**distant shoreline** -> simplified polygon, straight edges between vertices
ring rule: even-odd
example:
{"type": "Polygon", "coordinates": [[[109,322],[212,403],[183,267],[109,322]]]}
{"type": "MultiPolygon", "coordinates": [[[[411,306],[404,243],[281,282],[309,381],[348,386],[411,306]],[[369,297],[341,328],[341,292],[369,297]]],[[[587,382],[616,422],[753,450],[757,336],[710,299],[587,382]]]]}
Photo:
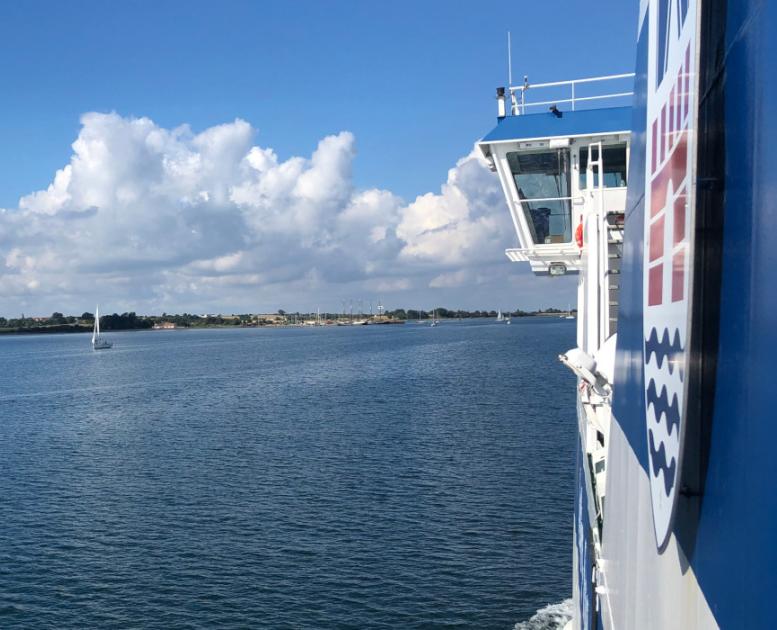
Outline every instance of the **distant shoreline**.
{"type": "MultiPolygon", "coordinates": [[[[142,327],[105,330],[107,332],[160,331],[158,332],[189,330],[238,329],[252,328],[257,329],[277,329],[331,327],[352,327],[384,325],[388,322],[370,324],[330,323],[318,325],[312,324],[295,324],[291,323],[283,324],[248,325],[222,324],[204,324],[193,326],[177,326],[170,328],[162,328],[142,327]]],[[[0,328],[0,336],[9,335],[84,334],[91,333],[93,329],[91,325],[69,324],[61,324],[57,325],[8,328],[0,328]]],[[[533,313],[520,316],[523,318],[538,318],[551,319],[559,317],[556,313],[533,313]]],[[[389,323],[398,324],[427,324],[430,320],[408,319],[389,323]]],[[[438,318],[439,321],[460,321],[464,319],[480,320],[495,319],[488,317],[480,317],[454,318],[438,318]]]]}
{"type": "Polygon", "coordinates": [[[63,324],[65,325],[58,325],[34,327],[0,328],[0,335],[12,335],[43,334],[61,334],[88,333],[92,332],[92,327],[86,326],[63,324]]]}

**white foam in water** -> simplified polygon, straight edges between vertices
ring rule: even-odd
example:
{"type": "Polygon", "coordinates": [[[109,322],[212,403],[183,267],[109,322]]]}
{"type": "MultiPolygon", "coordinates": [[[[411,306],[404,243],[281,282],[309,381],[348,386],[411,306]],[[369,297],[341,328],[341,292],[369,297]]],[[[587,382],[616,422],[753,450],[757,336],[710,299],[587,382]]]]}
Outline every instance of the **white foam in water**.
{"type": "Polygon", "coordinates": [[[567,599],[562,602],[549,605],[539,610],[527,621],[517,623],[514,627],[514,630],[561,630],[572,619],[573,613],[573,599],[567,599]]]}

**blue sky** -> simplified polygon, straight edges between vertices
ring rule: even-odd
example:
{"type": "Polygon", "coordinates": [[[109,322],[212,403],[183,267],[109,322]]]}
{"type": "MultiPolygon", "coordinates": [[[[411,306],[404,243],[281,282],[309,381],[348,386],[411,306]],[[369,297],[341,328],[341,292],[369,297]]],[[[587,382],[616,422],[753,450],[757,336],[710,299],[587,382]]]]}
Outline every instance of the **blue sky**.
{"type": "MultiPolygon", "coordinates": [[[[148,117],[160,128],[170,130],[187,123],[194,134],[239,118],[251,124],[255,144],[271,148],[281,162],[295,156],[311,157],[322,138],[345,131],[353,134],[356,154],[350,167],[353,188],[387,190],[407,203],[428,192],[438,193],[455,163],[470,152],[473,142],[494,124],[494,87],[506,84],[506,30],[513,31],[513,74],[539,81],[632,71],[638,3],[609,0],[596,3],[570,2],[467,3],[463,2],[124,2],[21,2],[0,4],[0,208],[16,209],[22,196],[47,187],[75,153],[71,145],[83,130],[81,116],[88,112],[115,113],[123,119],[148,117]]],[[[48,305],[49,301],[29,296],[32,304],[48,305]]],[[[569,301],[550,292],[551,300],[569,301]]],[[[181,307],[196,298],[181,299],[181,307]]]]}

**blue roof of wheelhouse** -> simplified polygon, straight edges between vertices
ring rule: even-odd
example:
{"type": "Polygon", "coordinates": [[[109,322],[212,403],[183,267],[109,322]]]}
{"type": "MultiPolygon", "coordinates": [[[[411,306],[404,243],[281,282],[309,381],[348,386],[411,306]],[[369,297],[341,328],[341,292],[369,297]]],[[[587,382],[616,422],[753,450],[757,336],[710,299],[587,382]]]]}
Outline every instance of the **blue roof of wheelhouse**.
{"type": "Polygon", "coordinates": [[[551,112],[504,117],[496,127],[480,141],[484,143],[521,139],[580,136],[606,133],[627,132],[631,129],[632,111],[630,106],[571,111],[563,111],[560,118],[551,112]]]}

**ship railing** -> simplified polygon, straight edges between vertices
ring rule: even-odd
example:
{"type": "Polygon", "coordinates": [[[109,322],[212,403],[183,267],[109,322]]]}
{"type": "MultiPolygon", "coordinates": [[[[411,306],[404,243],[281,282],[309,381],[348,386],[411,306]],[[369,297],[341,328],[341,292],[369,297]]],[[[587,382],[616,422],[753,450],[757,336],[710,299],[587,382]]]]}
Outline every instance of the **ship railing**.
{"type": "MultiPolygon", "coordinates": [[[[635,73],[618,74],[562,81],[530,84],[526,76],[522,85],[508,87],[511,104],[511,115],[518,115],[526,114],[526,109],[544,106],[556,106],[562,104],[571,104],[571,109],[575,111],[578,104],[595,101],[620,99],[633,96],[633,91],[622,91],[579,96],[578,86],[592,84],[600,84],[604,82],[622,81],[634,77],[635,73]],[[569,98],[565,98],[527,102],[526,97],[529,90],[564,88],[569,88],[569,98]]],[[[503,112],[503,102],[500,106],[500,112],[503,112]]]]}
{"type": "Polygon", "coordinates": [[[584,195],[579,195],[577,196],[552,197],[542,198],[532,198],[520,199],[514,200],[520,204],[529,204],[543,202],[568,201],[584,201],[584,195]]]}

